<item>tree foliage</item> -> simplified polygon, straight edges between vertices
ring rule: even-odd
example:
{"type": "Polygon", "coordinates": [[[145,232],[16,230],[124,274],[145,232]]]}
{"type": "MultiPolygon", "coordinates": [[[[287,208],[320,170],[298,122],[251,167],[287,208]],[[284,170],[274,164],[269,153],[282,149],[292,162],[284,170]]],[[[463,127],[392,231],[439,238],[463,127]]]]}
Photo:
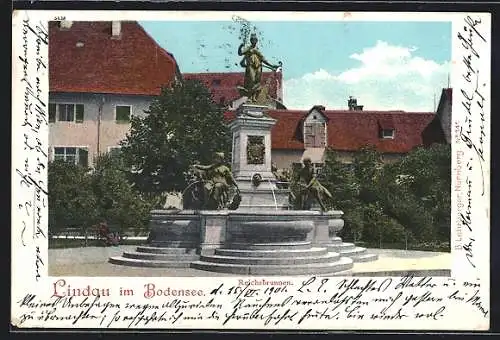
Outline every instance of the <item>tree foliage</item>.
{"type": "Polygon", "coordinates": [[[62,161],[55,161],[49,164],[48,176],[49,180],[49,230],[54,233],[68,227],[74,227],[86,229],[104,221],[116,229],[120,230],[124,228],[142,228],[147,225],[152,204],[133,188],[127,178],[127,173],[121,160],[117,157],[106,154],[98,158],[94,169],[90,169],[62,161]]]}
{"type": "Polygon", "coordinates": [[[120,157],[105,154],[98,157],[96,163],[95,168],[92,174],[92,189],[97,201],[97,215],[100,221],[105,221],[112,227],[121,229],[143,227],[148,223],[150,211],[153,205],[146,199],[144,199],[128,180],[126,170],[120,157]]]}
{"type": "Polygon", "coordinates": [[[48,198],[49,214],[49,231],[56,232],[64,228],[69,227],[86,229],[95,223],[97,219],[96,209],[97,205],[97,200],[91,188],[91,183],[92,179],[88,169],[77,165],[59,160],[57,160],[48,164],[48,188],[49,194],[48,198]]]}
{"type": "Polygon", "coordinates": [[[395,162],[382,162],[379,153],[372,148],[363,148],[354,158],[352,164],[345,164],[339,161],[338,155],[332,150],[327,151],[325,164],[321,172],[320,179],[333,195],[330,207],[344,211],[345,226],[341,235],[349,239],[362,240],[371,243],[382,240],[386,243],[395,243],[407,240],[420,242],[439,241],[448,242],[450,235],[450,223],[451,157],[451,149],[449,145],[434,145],[429,148],[417,148],[395,162]]]}
{"type": "Polygon", "coordinates": [[[171,191],[182,191],[186,185],[186,180],[183,175],[187,172],[189,166],[195,162],[210,163],[214,152],[221,151],[229,156],[231,145],[230,131],[224,120],[224,113],[221,107],[214,103],[210,91],[200,82],[193,80],[189,80],[163,89],[160,96],[152,102],[144,117],[133,117],[131,124],[131,129],[126,138],[122,143],[122,151],[126,165],[133,169],[132,180],[140,192],[155,194],[171,191]]]}

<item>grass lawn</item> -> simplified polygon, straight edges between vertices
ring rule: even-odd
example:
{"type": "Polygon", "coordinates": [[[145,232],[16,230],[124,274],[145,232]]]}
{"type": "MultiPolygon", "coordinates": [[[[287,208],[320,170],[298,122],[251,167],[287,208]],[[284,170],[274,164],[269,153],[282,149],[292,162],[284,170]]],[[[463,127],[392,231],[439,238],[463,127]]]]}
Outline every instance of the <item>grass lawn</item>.
{"type": "MultiPolygon", "coordinates": [[[[87,240],[87,244],[85,246],[85,240],[81,239],[55,239],[53,238],[49,240],[49,249],[73,248],[78,248],[87,246],[90,247],[106,247],[104,240],[99,240],[91,239],[87,240]]],[[[126,239],[121,241],[120,245],[142,245],[146,243],[146,240],[130,240],[126,239]]]]}

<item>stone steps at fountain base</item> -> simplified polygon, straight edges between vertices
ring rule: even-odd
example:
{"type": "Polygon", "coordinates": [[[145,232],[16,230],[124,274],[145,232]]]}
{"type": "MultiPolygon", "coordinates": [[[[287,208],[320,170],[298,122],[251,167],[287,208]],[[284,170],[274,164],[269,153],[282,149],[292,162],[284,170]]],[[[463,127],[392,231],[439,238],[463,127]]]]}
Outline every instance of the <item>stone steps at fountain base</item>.
{"type": "Polygon", "coordinates": [[[305,241],[293,241],[291,242],[267,243],[249,243],[251,244],[243,243],[231,243],[226,245],[224,249],[247,250],[278,250],[301,249],[311,249],[311,242],[305,241]]]}
{"type": "Polygon", "coordinates": [[[196,253],[196,249],[190,248],[164,247],[144,246],[138,246],[135,252],[125,252],[120,256],[110,257],[109,262],[113,264],[140,267],[165,268],[189,268],[191,263],[192,262],[197,260],[201,257],[196,253]]]}
{"type": "Polygon", "coordinates": [[[282,265],[278,264],[274,265],[257,265],[226,263],[220,263],[200,261],[196,261],[191,264],[191,268],[214,272],[238,274],[243,275],[309,275],[332,274],[350,270],[353,265],[353,261],[348,258],[342,257],[336,261],[324,263],[292,264],[282,265]]]}
{"type": "Polygon", "coordinates": [[[200,257],[200,261],[208,263],[227,264],[252,265],[279,265],[283,266],[290,265],[301,265],[325,263],[331,263],[339,260],[341,256],[337,253],[328,253],[318,256],[307,256],[285,257],[242,257],[234,256],[212,255],[203,255],[200,257]]]}
{"type": "Polygon", "coordinates": [[[233,249],[223,248],[215,249],[215,255],[234,257],[247,258],[257,257],[274,258],[306,257],[315,256],[320,256],[325,255],[329,252],[326,248],[322,247],[313,247],[306,249],[274,249],[260,250],[238,249],[233,249]]]}
{"type": "Polygon", "coordinates": [[[163,254],[192,254],[196,253],[196,248],[186,248],[164,247],[142,246],[136,247],[136,251],[142,253],[163,254]]]}
{"type": "Polygon", "coordinates": [[[343,243],[334,244],[330,244],[326,245],[329,251],[342,252],[346,252],[355,249],[356,247],[353,243],[349,243],[341,242],[343,243]]]}
{"type": "Polygon", "coordinates": [[[109,258],[109,262],[113,264],[130,266],[139,267],[164,268],[189,268],[192,262],[193,261],[166,261],[160,260],[140,259],[128,258],[121,256],[118,256],[109,258]]]}
{"type": "Polygon", "coordinates": [[[355,263],[368,262],[370,262],[378,260],[378,256],[377,254],[373,254],[365,253],[363,254],[355,254],[351,256],[349,256],[355,263]]]}
{"type": "Polygon", "coordinates": [[[195,242],[174,241],[167,241],[163,240],[157,241],[153,240],[148,244],[152,247],[159,248],[168,248],[172,249],[176,248],[183,249],[193,249],[197,247],[199,243],[199,242],[193,243],[195,242]]]}
{"type": "Polygon", "coordinates": [[[173,254],[155,253],[133,252],[126,252],[121,256],[129,259],[152,260],[158,260],[170,262],[171,261],[194,261],[199,259],[199,255],[195,254],[173,254]]]}
{"type": "Polygon", "coordinates": [[[358,247],[351,243],[343,243],[341,244],[330,244],[326,245],[329,251],[334,252],[338,252],[342,256],[349,257],[355,262],[367,262],[374,261],[378,259],[378,255],[372,254],[367,253],[367,249],[362,247],[358,247]]]}

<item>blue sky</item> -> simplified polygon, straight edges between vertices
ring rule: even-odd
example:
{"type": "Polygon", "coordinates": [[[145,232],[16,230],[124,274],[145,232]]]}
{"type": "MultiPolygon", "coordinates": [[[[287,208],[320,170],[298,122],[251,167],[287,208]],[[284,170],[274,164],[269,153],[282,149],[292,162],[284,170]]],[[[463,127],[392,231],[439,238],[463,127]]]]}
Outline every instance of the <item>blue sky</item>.
{"type": "MultiPolygon", "coordinates": [[[[260,37],[259,48],[270,62],[283,61],[284,101],[289,108],[308,108],[319,103],[330,108],[343,108],[346,104],[346,96],[353,95],[368,109],[397,109],[419,111],[433,111],[434,96],[438,97],[442,87],[447,87],[448,69],[451,58],[451,22],[261,22],[251,22],[251,31],[256,31],[260,37]]],[[[228,21],[177,21],[173,22],[140,22],[147,32],[164,48],[175,55],[182,72],[209,72],[242,71],[236,51],[240,41],[241,23],[228,21]]]]}

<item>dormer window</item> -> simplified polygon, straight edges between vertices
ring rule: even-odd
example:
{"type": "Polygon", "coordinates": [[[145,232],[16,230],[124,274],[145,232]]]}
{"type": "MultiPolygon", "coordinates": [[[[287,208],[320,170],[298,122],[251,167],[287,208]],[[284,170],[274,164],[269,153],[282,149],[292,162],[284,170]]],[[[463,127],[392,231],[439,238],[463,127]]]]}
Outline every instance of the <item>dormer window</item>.
{"type": "Polygon", "coordinates": [[[394,129],[382,129],[381,132],[381,138],[386,139],[394,139],[394,129]]]}
{"type": "Polygon", "coordinates": [[[394,139],[395,133],[395,125],[393,119],[389,116],[379,117],[378,122],[379,134],[379,138],[384,139],[394,139]]]}
{"type": "Polygon", "coordinates": [[[327,137],[326,116],[316,110],[320,109],[324,110],[324,107],[318,107],[313,108],[306,118],[304,122],[303,128],[304,146],[307,148],[325,148],[327,145],[327,137]]]}

